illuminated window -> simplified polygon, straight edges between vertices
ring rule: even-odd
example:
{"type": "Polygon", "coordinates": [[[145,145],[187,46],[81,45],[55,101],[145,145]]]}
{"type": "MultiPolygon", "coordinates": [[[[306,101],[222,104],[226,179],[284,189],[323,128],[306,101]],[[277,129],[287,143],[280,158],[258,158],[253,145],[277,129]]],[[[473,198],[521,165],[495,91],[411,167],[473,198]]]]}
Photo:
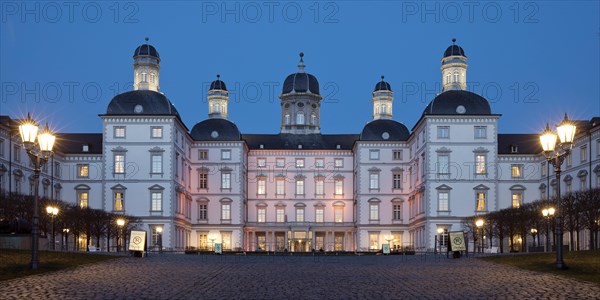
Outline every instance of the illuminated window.
{"type": "Polygon", "coordinates": [[[485,192],[477,192],[476,195],[476,210],[479,211],[486,211],[486,196],[485,192]]]}
{"type": "Polygon", "coordinates": [[[82,191],[78,192],[78,204],[80,208],[87,208],[89,205],[89,193],[86,191],[82,191]]]}
{"type": "Polygon", "coordinates": [[[123,154],[115,154],[114,157],[114,173],[117,174],[124,174],[125,167],[125,155],[123,154]]]}
{"type": "Polygon", "coordinates": [[[296,161],[296,167],[299,168],[304,168],[304,159],[302,158],[297,158],[296,161]]]}
{"type": "Polygon", "coordinates": [[[78,169],[78,177],[83,178],[88,178],[89,176],[89,165],[87,164],[83,164],[81,165],[77,165],[78,169]]]}
{"type": "Polygon", "coordinates": [[[150,73],[150,82],[153,83],[155,82],[155,75],[154,73],[150,73]]]}
{"type": "Polygon", "coordinates": [[[437,137],[440,139],[447,139],[449,138],[449,134],[450,128],[449,126],[438,126],[437,129],[437,137]]]}
{"type": "Polygon", "coordinates": [[[124,209],[124,193],[122,192],[115,192],[114,195],[114,210],[117,211],[123,211],[124,209]]]}
{"type": "Polygon", "coordinates": [[[319,158],[315,159],[315,167],[318,168],[323,168],[324,166],[324,159],[322,158],[319,158]]]}
{"type": "Polygon", "coordinates": [[[453,75],[453,83],[458,83],[459,81],[459,73],[457,72],[456,71],[453,75]]]}
{"type": "Polygon", "coordinates": [[[115,126],[114,129],[114,138],[125,138],[125,126],[115,126]]]}
{"type": "Polygon", "coordinates": [[[221,204],[221,219],[224,220],[231,220],[231,203],[227,202],[225,202],[221,204]]]}
{"type": "Polygon", "coordinates": [[[511,168],[511,174],[512,178],[522,178],[523,174],[522,175],[522,170],[523,166],[521,165],[512,165],[511,168]]]}
{"type": "Polygon", "coordinates": [[[297,207],[296,210],[296,222],[304,222],[304,208],[302,207],[297,207]]]}
{"type": "Polygon", "coordinates": [[[258,178],[257,185],[257,194],[260,195],[265,195],[266,193],[266,180],[263,178],[259,179],[258,178]]]}
{"type": "Polygon", "coordinates": [[[334,183],[335,185],[334,194],[337,195],[343,195],[343,179],[336,179],[334,183]]]}
{"type": "Polygon", "coordinates": [[[159,126],[152,126],[151,129],[151,138],[162,138],[163,136],[163,127],[159,126]]]}
{"type": "Polygon", "coordinates": [[[151,210],[154,211],[162,211],[162,192],[157,191],[153,191],[152,193],[151,191],[151,210]]]}
{"type": "Polygon", "coordinates": [[[318,195],[324,195],[324,179],[320,178],[316,180],[315,185],[315,194],[318,195]]]}
{"type": "Polygon", "coordinates": [[[369,232],[369,249],[372,250],[379,250],[379,233],[371,232],[369,232]]]}
{"type": "Polygon", "coordinates": [[[377,173],[370,173],[369,178],[369,189],[373,190],[374,189],[379,189],[379,174],[377,173]]]}
{"type": "Polygon", "coordinates": [[[257,166],[260,167],[266,167],[266,158],[258,158],[257,161],[257,166]]]}
{"type": "Polygon", "coordinates": [[[141,82],[147,82],[147,73],[143,72],[142,74],[141,72],[141,82]]]}
{"type": "Polygon", "coordinates": [[[221,176],[221,189],[231,189],[231,173],[227,173],[229,172],[225,173],[222,173],[221,176]]]}
{"type": "Polygon", "coordinates": [[[280,180],[279,177],[276,181],[276,194],[279,195],[284,195],[285,193],[285,179],[281,178],[280,180]]]}
{"type": "Polygon", "coordinates": [[[260,208],[258,208],[257,217],[257,222],[262,223],[266,222],[266,208],[262,207],[260,208]]]}
{"type": "Polygon", "coordinates": [[[343,222],[343,207],[335,207],[334,210],[334,222],[339,223],[343,222]]]}
{"type": "Polygon", "coordinates": [[[335,159],[334,160],[334,166],[337,168],[343,167],[343,159],[341,158],[337,158],[335,159]]]}
{"type": "Polygon", "coordinates": [[[285,222],[285,212],[284,208],[282,208],[278,207],[276,210],[276,222],[281,223],[285,222]]]}
{"type": "Polygon", "coordinates": [[[448,192],[439,192],[438,195],[438,210],[441,211],[448,211],[449,209],[449,196],[448,192]]]}
{"type": "Polygon", "coordinates": [[[315,210],[315,222],[320,223],[324,222],[324,208],[322,207],[317,207],[315,210]]]}
{"type": "Polygon", "coordinates": [[[304,195],[304,179],[299,178],[299,179],[296,180],[296,195],[304,195]]]}
{"type": "Polygon", "coordinates": [[[476,157],[476,167],[475,165],[476,170],[476,174],[486,174],[486,156],[482,154],[477,154],[476,157]]]}
{"type": "Polygon", "coordinates": [[[515,208],[519,208],[522,204],[522,193],[518,192],[513,192],[512,195],[512,207],[515,208]]]}
{"type": "Polygon", "coordinates": [[[379,220],[379,203],[370,203],[369,206],[369,220],[374,221],[379,220]]]}

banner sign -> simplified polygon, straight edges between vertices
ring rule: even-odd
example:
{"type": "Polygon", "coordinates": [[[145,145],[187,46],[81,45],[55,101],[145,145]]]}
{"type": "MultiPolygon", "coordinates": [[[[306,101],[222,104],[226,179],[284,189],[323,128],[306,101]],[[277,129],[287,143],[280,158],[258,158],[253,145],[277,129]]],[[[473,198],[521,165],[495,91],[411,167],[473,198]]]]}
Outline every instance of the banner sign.
{"type": "Polygon", "coordinates": [[[146,236],[146,231],[136,231],[132,230],[130,233],[130,237],[129,250],[132,251],[141,251],[143,252],[145,248],[146,236]]]}
{"type": "Polygon", "coordinates": [[[461,230],[456,232],[449,232],[449,241],[451,245],[451,250],[454,251],[467,251],[464,238],[464,234],[461,230]]]}
{"type": "Polygon", "coordinates": [[[384,244],[382,245],[383,247],[383,254],[390,254],[390,244],[384,244]]]}
{"type": "Polygon", "coordinates": [[[218,254],[221,254],[222,252],[222,244],[220,243],[215,243],[214,246],[214,252],[218,254]]]}

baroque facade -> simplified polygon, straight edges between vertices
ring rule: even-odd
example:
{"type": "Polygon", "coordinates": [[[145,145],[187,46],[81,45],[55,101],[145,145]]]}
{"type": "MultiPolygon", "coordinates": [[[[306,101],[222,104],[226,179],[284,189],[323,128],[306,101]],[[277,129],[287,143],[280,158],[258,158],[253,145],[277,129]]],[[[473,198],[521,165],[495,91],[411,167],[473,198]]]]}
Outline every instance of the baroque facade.
{"type": "MultiPolygon", "coordinates": [[[[285,78],[280,99],[280,134],[243,134],[228,117],[229,102],[226,84],[217,75],[208,92],[208,118],[195,124],[191,130],[183,123],[174,105],[159,89],[160,57],[158,51],[146,42],[134,51],[134,90],[117,95],[109,103],[102,118],[102,132],[89,134],[58,133],[57,151],[41,174],[40,195],[79,205],[139,217],[149,235],[151,246],[157,246],[158,228],[162,228],[162,244],[165,249],[209,248],[215,243],[222,243],[224,250],[267,251],[376,251],[388,242],[394,250],[409,247],[419,250],[433,249],[438,230],[461,231],[463,218],[521,204],[552,196],[557,183],[541,152],[538,134],[501,134],[497,131],[500,115],[493,113],[487,100],[467,90],[467,58],[463,49],[453,41],[441,59],[443,89],[425,108],[421,117],[410,130],[392,116],[393,89],[382,77],[372,92],[373,120],[366,124],[360,134],[320,134],[320,121],[320,114],[321,98],[317,77],[306,72],[302,52],[297,72],[285,78]]],[[[567,160],[563,177],[566,191],[600,187],[600,117],[587,121],[577,121],[578,132],[572,154],[567,160]]],[[[0,190],[31,194],[33,183],[32,170],[15,130],[19,121],[0,115],[0,190]]]]}

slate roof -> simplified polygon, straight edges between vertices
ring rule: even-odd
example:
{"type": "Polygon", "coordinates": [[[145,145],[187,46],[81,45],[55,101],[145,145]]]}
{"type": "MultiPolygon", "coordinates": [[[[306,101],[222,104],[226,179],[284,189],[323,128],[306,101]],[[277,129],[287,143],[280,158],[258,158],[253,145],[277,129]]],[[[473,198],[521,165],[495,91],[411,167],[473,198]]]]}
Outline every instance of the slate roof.
{"type": "Polygon", "coordinates": [[[410,133],[406,126],[399,122],[393,120],[385,119],[380,119],[371,121],[365,125],[360,136],[360,140],[367,141],[405,141],[409,139],[410,133]]]}
{"type": "Polygon", "coordinates": [[[170,115],[179,116],[178,112],[169,99],[162,93],[150,90],[134,90],[116,95],[110,102],[107,108],[106,115],[170,115]]]}
{"type": "Polygon", "coordinates": [[[232,122],[228,120],[219,118],[205,120],[198,123],[193,127],[190,134],[192,138],[197,141],[237,141],[241,140],[241,135],[239,130],[237,126],[232,122]]]}
{"type": "Polygon", "coordinates": [[[359,135],[353,134],[309,134],[305,135],[293,134],[243,134],[241,139],[245,140],[250,149],[288,149],[299,149],[297,145],[302,145],[302,150],[323,150],[327,149],[332,150],[351,150],[355,141],[359,139],[359,135]],[[340,148],[337,148],[338,144],[340,148]],[[262,144],[263,148],[260,147],[262,144]]]}
{"type": "Polygon", "coordinates": [[[58,133],[56,139],[54,152],[60,152],[66,154],[102,154],[102,144],[103,138],[101,133],[58,133]],[[88,151],[86,152],[83,151],[83,146],[88,144],[88,151]]]}
{"type": "Polygon", "coordinates": [[[542,150],[541,144],[539,138],[539,134],[498,134],[498,154],[540,154],[542,150]],[[516,146],[517,152],[512,152],[512,146],[516,146]]]}
{"type": "Polygon", "coordinates": [[[423,115],[492,115],[490,106],[487,100],[481,96],[471,92],[463,90],[449,90],[440,94],[433,99],[424,110],[423,115]]]}

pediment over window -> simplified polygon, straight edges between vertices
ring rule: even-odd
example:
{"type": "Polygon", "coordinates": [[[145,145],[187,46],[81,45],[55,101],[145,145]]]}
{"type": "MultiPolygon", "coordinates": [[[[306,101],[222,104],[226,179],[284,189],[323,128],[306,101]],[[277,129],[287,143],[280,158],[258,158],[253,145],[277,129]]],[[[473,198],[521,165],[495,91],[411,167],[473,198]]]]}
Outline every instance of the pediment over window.
{"type": "Polygon", "coordinates": [[[393,203],[403,203],[404,201],[404,200],[399,198],[395,198],[390,201],[393,203]]]}
{"type": "Polygon", "coordinates": [[[306,207],[306,204],[302,203],[298,203],[294,204],[294,207],[306,207]]]}
{"type": "Polygon", "coordinates": [[[260,202],[255,205],[258,207],[267,207],[268,205],[264,202],[260,202]]]}
{"type": "Polygon", "coordinates": [[[200,203],[207,203],[211,201],[207,198],[203,197],[196,200],[196,201],[200,203]]]}
{"type": "Polygon", "coordinates": [[[518,185],[514,185],[509,188],[511,191],[516,190],[526,190],[526,188],[522,185],[516,184],[518,185]]]}
{"type": "Polygon", "coordinates": [[[80,184],[76,186],[73,188],[76,190],[89,190],[91,189],[88,185],[82,184],[80,184]]]}
{"type": "Polygon", "coordinates": [[[273,206],[277,207],[286,207],[287,205],[281,201],[280,201],[273,206]]]}
{"type": "Polygon", "coordinates": [[[345,205],[345,203],[341,201],[337,201],[333,203],[332,206],[337,207],[344,207],[345,205]]]}
{"type": "Polygon", "coordinates": [[[370,172],[381,172],[381,169],[374,167],[370,168],[367,170],[370,172]]]}
{"type": "Polygon", "coordinates": [[[224,172],[229,172],[233,171],[233,169],[227,166],[225,166],[219,169],[221,170],[219,171],[224,172]]]}
{"type": "Polygon", "coordinates": [[[126,152],[129,151],[125,148],[121,146],[119,146],[110,150],[113,152],[126,152]]]}
{"type": "Polygon", "coordinates": [[[327,206],[323,203],[319,201],[319,203],[318,201],[315,205],[314,203],[314,207],[323,207],[327,206]]]}
{"type": "Polygon", "coordinates": [[[452,152],[452,150],[448,148],[444,147],[442,147],[436,150],[437,153],[448,153],[452,152]]]}
{"type": "Polygon", "coordinates": [[[483,147],[479,147],[475,149],[472,151],[475,153],[485,153],[489,152],[489,150],[483,147]]]}
{"type": "Polygon", "coordinates": [[[116,185],[112,187],[111,186],[111,190],[124,190],[128,189],[124,186],[120,184],[118,184],[116,185]]]}
{"type": "Polygon", "coordinates": [[[452,190],[452,187],[449,186],[445,184],[443,184],[441,185],[437,187],[436,186],[436,190],[452,190]]]}
{"type": "Polygon", "coordinates": [[[302,179],[306,178],[306,176],[302,174],[298,174],[293,178],[298,179],[302,179]]]}
{"type": "Polygon", "coordinates": [[[164,190],[165,188],[157,184],[154,185],[148,188],[150,190],[164,190]]]}
{"type": "Polygon", "coordinates": [[[550,182],[551,187],[552,186],[556,186],[556,181],[557,183],[556,179],[552,179],[550,182]]]}
{"type": "Polygon", "coordinates": [[[150,149],[149,148],[149,152],[164,152],[165,150],[157,146],[155,147],[154,147],[150,149]]]}
{"type": "Polygon", "coordinates": [[[372,198],[367,201],[370,203],[380,203],[381,201],[381,200],[376,198],[372,198]]]}
{"type": "Polygon", "coordinates": [[[599,174],[600,174],[600,165],[597,165],[593,170],[594,173],[599,174]]]}
{"type": "Polygon", "coordinates": [[[346,177],[340,174],[336,174],[335,176],[334,174],[334,179],[343,179],[346,177]]]}
{"type": "Polygon", "coordinates": [[[586,177],[588,174],[587,170],[581,170],[577,173],[577,177],[586,177]]]}
{"type": "Polygon", "coordinates": [[[541,190],[545,190],[547,187],[548,186],[544,183],[542,183],[541,185],[540,183],[539,189],[541,190]]]}
{"type": "Polygon", "coordinates": [[[404,169],[399,167],[395,167],[390,170],[394,173],[400,173],[404,171],[404,169]]]}
{"type": "Polygon", "coordinates": [[[211,170],[207,167],[203,166],[198,168],[195,170],[202,172],[207,172],[211,170]]]}
{"type": "Polygon", "coordinates": [[[573,179],[574,178],[570,175],[569,175],[565,176],[565,177],[563,181],[567,182],[571,182],[573,179]]]}
{"type": "Polygon", "coordinates": [[[224,203],[229,203],[234,202],[229,198],[223,198],[219,200],[219,202],[224,203]]]}
{"type": "Polygon", "coordinates": [[[23,172],[21,170],[17,169],[13,171],[13,175],[15,175],[17,177],[21,177],[23,176],[23,172]]]}
{"type": "Polygon", "coordinates": [[[473,188],[475,190],[489,190],[490,188],[482,184],[480,184],[473,188]]]}

